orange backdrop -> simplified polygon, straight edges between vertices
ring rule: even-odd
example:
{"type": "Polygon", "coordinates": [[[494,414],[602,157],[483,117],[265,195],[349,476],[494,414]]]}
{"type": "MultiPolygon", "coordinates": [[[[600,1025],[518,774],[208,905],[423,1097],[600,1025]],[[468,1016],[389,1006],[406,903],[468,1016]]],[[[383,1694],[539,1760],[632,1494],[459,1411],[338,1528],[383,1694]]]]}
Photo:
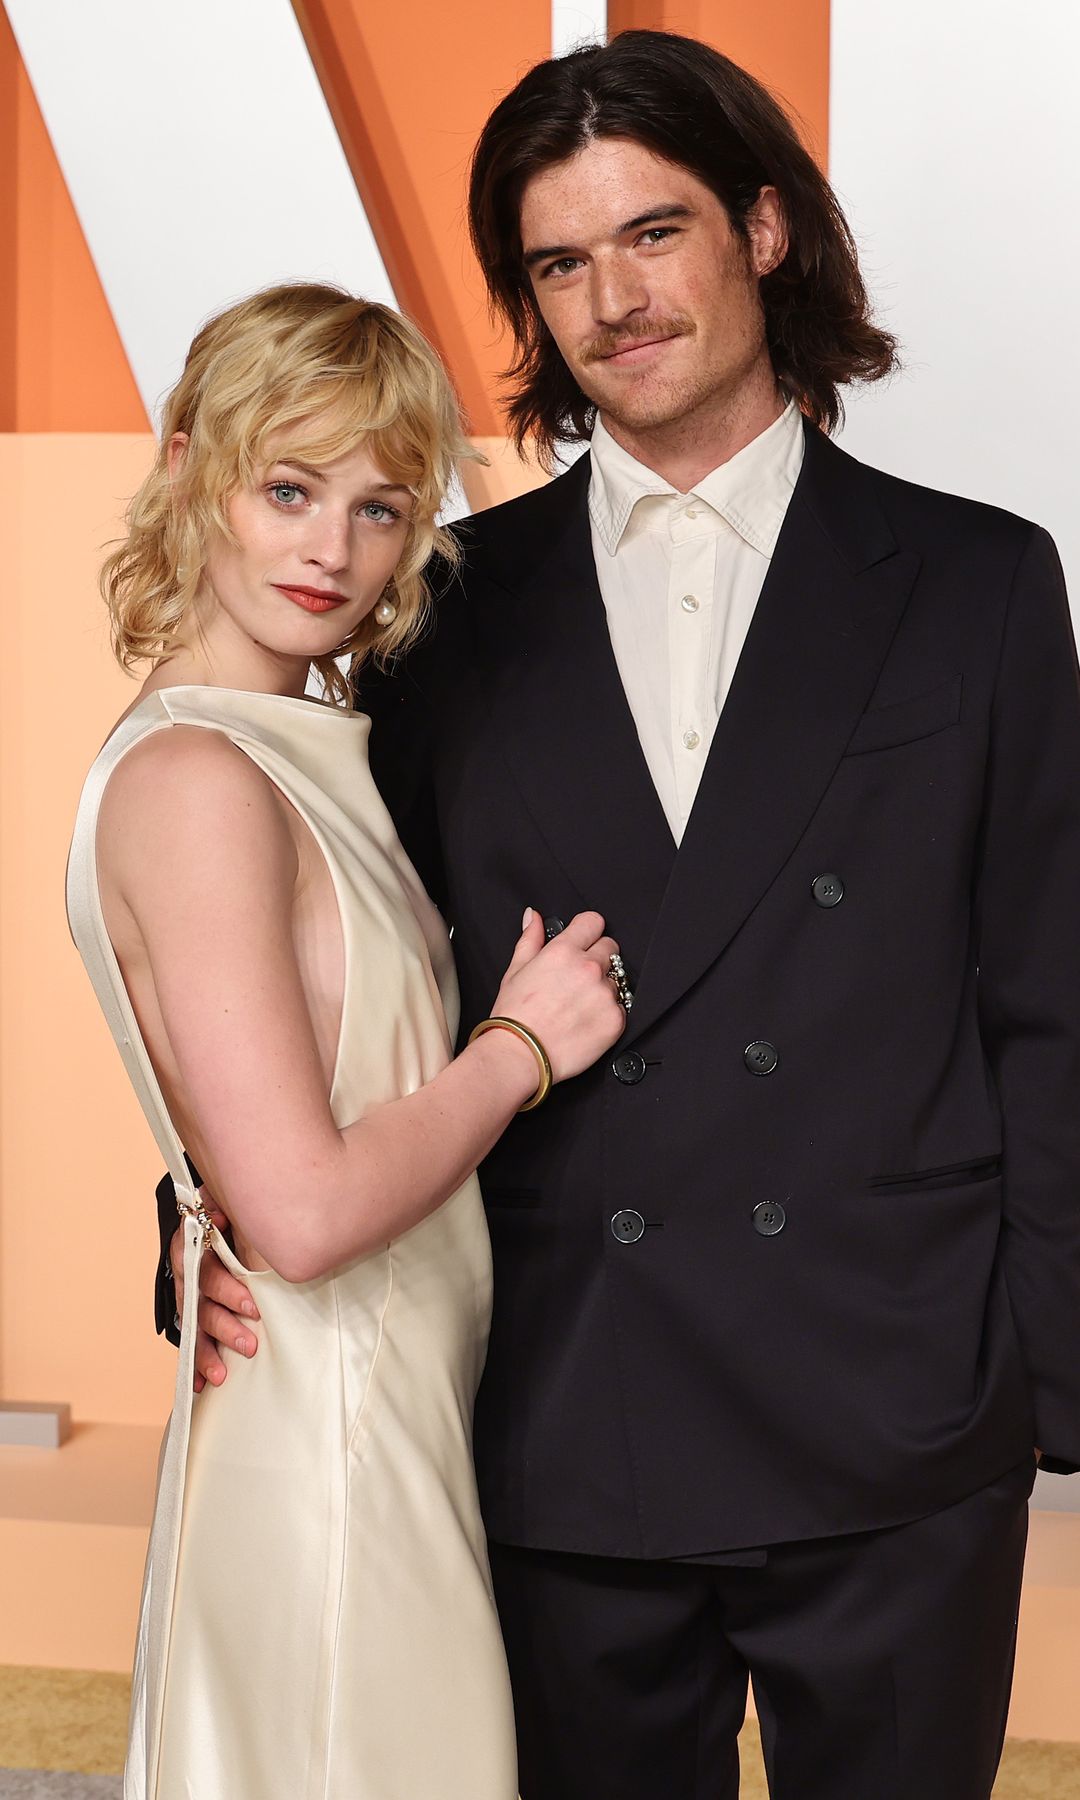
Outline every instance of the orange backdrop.
{"type": "MultiPolygon", "coordinates": [[[[65,931],[62,904],[64,858],[81,775],[132,689],[111,663],[95,583],[96,565],[152,452],[146,414],[6,17],[0,10],[0,256],[9,277],[0,294],[0,435],[0,478],[5,496],[5,652],[0,661],[0,993],[0,1393],[23,1399],[70,1400],[81,1419],[150,1425],[167,1412],[173,1354],[153,1338],[149,1308],[155,1237],[151,1192],[158,1162],[65,931]]],[[[299,18],[397,294],[443,351],[493,468],[473,476],[469,497],[479,506],[538,477],[506,454],[498,408],[498,379],[508,348],[490,321],[464,222],[464,184],[471,147],[491,105],[550,45],[550,0],[457,0],[397,0],[391,32],[364,0],[296,0],[299,18]]],[[[701,35],[757,72],[797,111],[818,154],[827,144],[828,0],[611,0],[610,28],[659,26],[701,35]]]]}
{"type": "MultiPolygon", "coordinates": [[[[148,420],[1,3],[0,7],[0,490],[3,494],[4,633],[0,688],[0,1395],[70,1402],[83,1427],[61,1457],[5,1450],[0,1475],[0,1661],[120,1669],[128,1667],[159,1426],[168,1409],[175,1355],[152,1331],[150,1282],[157,1249],[152,1193],[159,1162],[64,926],[62,870],[81,776],[132,690],[111,660],[95,585],[96,565],[151,454],[148,420]]],[[[397,0],[390,29],[364,0],[296,0],[296,9],[396,292],[444,353],[492,468],[472,475],[472,504],[486,504],[538,476],[520,468],[499,434],[498,378],[508,347],[490,323],[463,221],[464,180],[471,146],[490,106],[549,45],[551,1],[397,0]]],[[[829,0],[609,0],[609,27],[676,29],[708,40],[765,80],[799,118],[808,144],[823,161],[828,140],[829,0]]],[[[1020,1735],[1075,1736],[1073,1662],[1080,1574],[1069,1519],[1043,1515],[1030,1561],[1011,1729],[1020,1735]]]]}

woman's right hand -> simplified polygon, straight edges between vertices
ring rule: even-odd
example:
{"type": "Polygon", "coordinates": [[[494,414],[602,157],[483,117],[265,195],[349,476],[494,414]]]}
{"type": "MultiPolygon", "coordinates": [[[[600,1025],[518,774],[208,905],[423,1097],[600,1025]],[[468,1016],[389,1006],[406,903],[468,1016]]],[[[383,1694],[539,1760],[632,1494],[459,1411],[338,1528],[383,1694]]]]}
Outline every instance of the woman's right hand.
{"type": "Polygon", "coordinates": [[[541,1041],[548,1055],[555,1082],[581,1073],[617,1041],[626,1024],[626,1015],[609,977],[610,957],[619,950],[616,940],[604,934],[604,919],[594,911],[577,914],[557,936],[547,943],[542,917],[528,908],[520,938],[495,1000],[492,1015],[510,1018],[527,1027],[541,1041]]]}

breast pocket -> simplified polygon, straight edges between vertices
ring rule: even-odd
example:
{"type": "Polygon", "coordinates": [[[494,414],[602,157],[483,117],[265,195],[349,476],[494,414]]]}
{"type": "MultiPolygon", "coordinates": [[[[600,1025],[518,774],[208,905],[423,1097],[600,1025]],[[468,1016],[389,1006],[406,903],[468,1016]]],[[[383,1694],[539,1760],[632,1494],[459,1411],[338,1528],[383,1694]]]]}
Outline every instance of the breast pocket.
{"type": "Polygon", "coordinates": [[[962,676],[958,674],[927,691],[895,704],[870,710],[863,714],[845,750],[846,757],[899,746],[934,735],[958,723],[961,715],[962,676]]]}
{"type": "Polygon", "coordinates": [[[912,1171],[872,1177],[868,1185],[872,1191],[882,1194],[920,1193],[971,1186],[999,1181],[1002,1170],[1001,1153],[994,1152],[989,1154],[957,1163],[912,1171]]]}

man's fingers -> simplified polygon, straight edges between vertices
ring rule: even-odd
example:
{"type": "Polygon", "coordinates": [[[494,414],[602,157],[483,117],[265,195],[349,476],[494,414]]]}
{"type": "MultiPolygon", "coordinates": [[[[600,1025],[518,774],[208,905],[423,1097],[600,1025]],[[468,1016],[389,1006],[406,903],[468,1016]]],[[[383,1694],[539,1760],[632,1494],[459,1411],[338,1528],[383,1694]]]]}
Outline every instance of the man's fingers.
{"type": "Polygon", "coordinates": [[[216,1344],[207,1334],[200,1330],[197,1334],[195,1352],[195,1362],[196,1376],[202,1376],[204,1380],[215,1386],[220,1386],[225,1379],[227,1372],[216,1344]]]}
{"type": "Polygon", "coordinates": [[[247,1287],[227,1270],[215,1253],[209,1252],[204,1257],[200,1275],[200,1290],[203,1298],[212,1301],[228,1312],[243,1318],[255,1319],[259,1317],[257,1307],[247,1287]]]}
{"type": "Polygon", "coordinates": [[[200,1333],[215,1340],[218,1345],[228,1345],[247,1357],[254,1355],[257,1348],[257,1339],[253,1331],[236,1318],[233,1312],[209,1300],[204,1296],[200,1301],[198,1318],[200,1333]]]}

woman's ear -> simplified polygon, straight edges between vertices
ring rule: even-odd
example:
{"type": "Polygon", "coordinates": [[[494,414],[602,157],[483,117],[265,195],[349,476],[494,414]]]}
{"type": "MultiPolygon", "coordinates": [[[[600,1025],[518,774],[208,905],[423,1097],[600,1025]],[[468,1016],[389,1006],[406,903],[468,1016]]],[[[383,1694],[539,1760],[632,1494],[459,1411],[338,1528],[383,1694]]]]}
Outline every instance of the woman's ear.
{"type": "Polygon", "coordinates": [[[166,452],[168,473],[171,481],[176,480],[183,465],[189,442],[189,437],[187,433],[178,431],[173,434],[169,441],[166,452]]]}

